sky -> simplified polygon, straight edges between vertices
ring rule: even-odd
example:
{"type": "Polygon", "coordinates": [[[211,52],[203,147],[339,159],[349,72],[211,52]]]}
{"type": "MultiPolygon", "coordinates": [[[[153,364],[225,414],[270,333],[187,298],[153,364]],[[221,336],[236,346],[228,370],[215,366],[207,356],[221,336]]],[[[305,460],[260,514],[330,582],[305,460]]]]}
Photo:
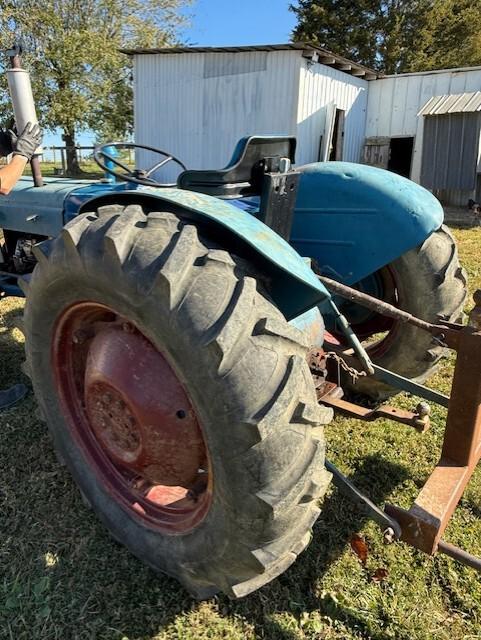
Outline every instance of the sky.
{"type": "Polygon", "coordinates": [[[290,41],[290,34],[295,24],[295,16],[288,9],[290,0],[197,0],[188,12],[192,15],[191,22],[191,27],[184,32],[184,39],[192,46],[218,46],[283,43],[290,41]]]}
{"type": "MultiPolygon", "coordinates": [[[[262,44],[276,44],[288,42],[295,23],[295,16],[288,9],[291,0],[196,0],[193,5],[184,13],[190,15],[190,26],[181,33],[182,40],[189,46],[220,46],[262,44]]],[[[44,146],[63,145],[59,133],[45,133],[44,140],[44,146]]],[[[78,135],[78,145],[88,145],[92,144],[94,136],[87,132],[83,132],[78,135]]]]}

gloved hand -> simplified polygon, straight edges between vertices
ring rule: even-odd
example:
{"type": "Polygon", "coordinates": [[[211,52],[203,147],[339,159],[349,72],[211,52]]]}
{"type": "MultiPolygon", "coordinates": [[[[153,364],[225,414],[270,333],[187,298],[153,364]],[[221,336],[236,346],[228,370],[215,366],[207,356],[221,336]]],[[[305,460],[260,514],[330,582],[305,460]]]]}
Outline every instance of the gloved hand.
{"type": "Polygon", "coordinates": [[[12,153],[13,149],[11,137],[9,133],[0,130],[0,157],[4,157],[12,153]]]}
{"type": "Polygon", "coordinates": [[[9,132],[11,137],[13,149],[13,155],[20,155],[25,157],[29,161],[30,161],[36,150],[40,145],[42,141],[42,132],[38,124],[33,124],[29,122],[25,127],[19,137],[15,132],[11,131],[9,132]]]}

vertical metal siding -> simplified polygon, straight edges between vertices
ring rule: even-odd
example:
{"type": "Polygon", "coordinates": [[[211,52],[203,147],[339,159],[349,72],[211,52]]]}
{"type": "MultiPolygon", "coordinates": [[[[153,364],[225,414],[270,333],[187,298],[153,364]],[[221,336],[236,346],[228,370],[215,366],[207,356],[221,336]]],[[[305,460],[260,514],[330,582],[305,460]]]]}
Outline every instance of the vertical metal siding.
{"type": "Polygon", "coordinates": [[[458,113],[452,114],[426,116],[424,124],[424,136],[421,178],[421,184],[431,189],[473,191],[476,187],[476,171],[479,152],[481,124],[481,114],[475,113],[458,113]]]}
{"type": "MultiPolygon", "coordinates": [[[[298,74],[300,51],[283,51],[279,52],[214,53],[135,55],[135,142],[165,149],[177,156],[190,168],[218,168],[227,164],[238,140],[248,134],[295,134],[298,93],[298,74]],[[216,58],[206,64],[207,56],[216,58]]],[[[139,162],[145,164],[151,160],[146,154],[140,154],[139,162]]],[[[162,179],[170,179],[173,174],[163,171],[162,179]]]]}
{"type": "Polygon", "coordinates": [[[366,132],[366,137],[395,136],[413,136],[417,133],[419,122],[418,113],[430,98],[437,95],[462,93],[481,89],[481,69],[468,71],[455,71],[426,74],[401,75],[383,78],[370,82],[367,113],[366,132]]]}
{"type": "Polygon", "coordinates": [[[301,59],[297,134],[299,151],[297,161],[300,164],[318,161],[320,138],[323,133],[327,105],[334,102],[336,107],[346,112],[343,152],[343,159],[347,161],[359,162],[365,138],[365,123],[367,110],[368,88],[368,82],[322,64],[309,65],[306,60],[301,59]]]}
{"type": "MultiPolygon", "coordinates": [[[[461,71],[447,71],[402,75],[382,78],[369,83],[369,90],[366,127],[366,137],[414,136],[415,140],[411,173],[411,178],[417,182],[421,180],[422,157],[424,130],[424,118],[417,115],[431,97],[450,93],[455,94],[481,90],[481,68],[461,71]]],[[[454,205],[465,203],[473,193],[451,189],[443,192],[445,202],[454,205]]]]}

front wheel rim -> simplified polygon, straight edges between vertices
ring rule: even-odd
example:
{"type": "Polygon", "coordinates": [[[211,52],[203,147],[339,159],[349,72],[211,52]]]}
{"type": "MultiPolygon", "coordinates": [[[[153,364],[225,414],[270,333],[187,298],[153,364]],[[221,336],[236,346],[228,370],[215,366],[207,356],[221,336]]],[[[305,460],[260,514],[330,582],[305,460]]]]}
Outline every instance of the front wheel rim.
{"type": "MultiPolygon", "coordinates": [[[[346,314],[347,320],[369,355],[373,359],[378,359],[388,352],[397,340],[401,324],[398,320],[372,312],[368,314],[364,308],[365,318],[357,322],[353,321],[348,312],[346,314]]],[[[374,293],[362,287],[363,281],[353,287],[376,297],[397,307],[402,309],[402,302],[400,298],[400,287],[394,269],[389,265],[372,274],[375,278],[377,287],[374,293]]],[[[344,345],[346,341],[345,335],[333,329],[330,334],[334,337],[334,343],[344,345]]],[[[341,312],[345,313],[342,305],[341,312]]],[[[327,342],[331,341],[328,335],[327,342]]]]}

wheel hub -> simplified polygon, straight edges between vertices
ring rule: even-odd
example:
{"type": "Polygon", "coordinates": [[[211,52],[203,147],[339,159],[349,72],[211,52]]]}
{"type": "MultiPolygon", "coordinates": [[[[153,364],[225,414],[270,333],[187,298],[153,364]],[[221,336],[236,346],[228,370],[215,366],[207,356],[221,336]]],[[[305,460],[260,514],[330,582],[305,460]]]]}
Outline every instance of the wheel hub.
{"type": "Polygon", "coordinates": [[[213,475],[203,432],[194,407],[181,380],[167,358],[135,325],[112,309],[95,302],[79,302],[66,309],[57,321],[52,344],[52,362],[61,405],[75,444],[81,449],[86,463],[96,476],[96,481],[117,502],[134,515],[163,532],[176,534],[188,531],[199,525],[209,511],[212,500],[213,475]]]}
{"type": "Polygon", "coordinates": [[[141,335],[113,327],[104,330],[97,334],[90,345],[85,373],[85,392],[86,408],[92,428],[104,449],[112,459],[154,483],[175,486],[180,485],[185,486],[194,482],[200,469],[205,463],[205,451],[202,435],[189,401],[177,378],[163,356],[141,335]]]}

